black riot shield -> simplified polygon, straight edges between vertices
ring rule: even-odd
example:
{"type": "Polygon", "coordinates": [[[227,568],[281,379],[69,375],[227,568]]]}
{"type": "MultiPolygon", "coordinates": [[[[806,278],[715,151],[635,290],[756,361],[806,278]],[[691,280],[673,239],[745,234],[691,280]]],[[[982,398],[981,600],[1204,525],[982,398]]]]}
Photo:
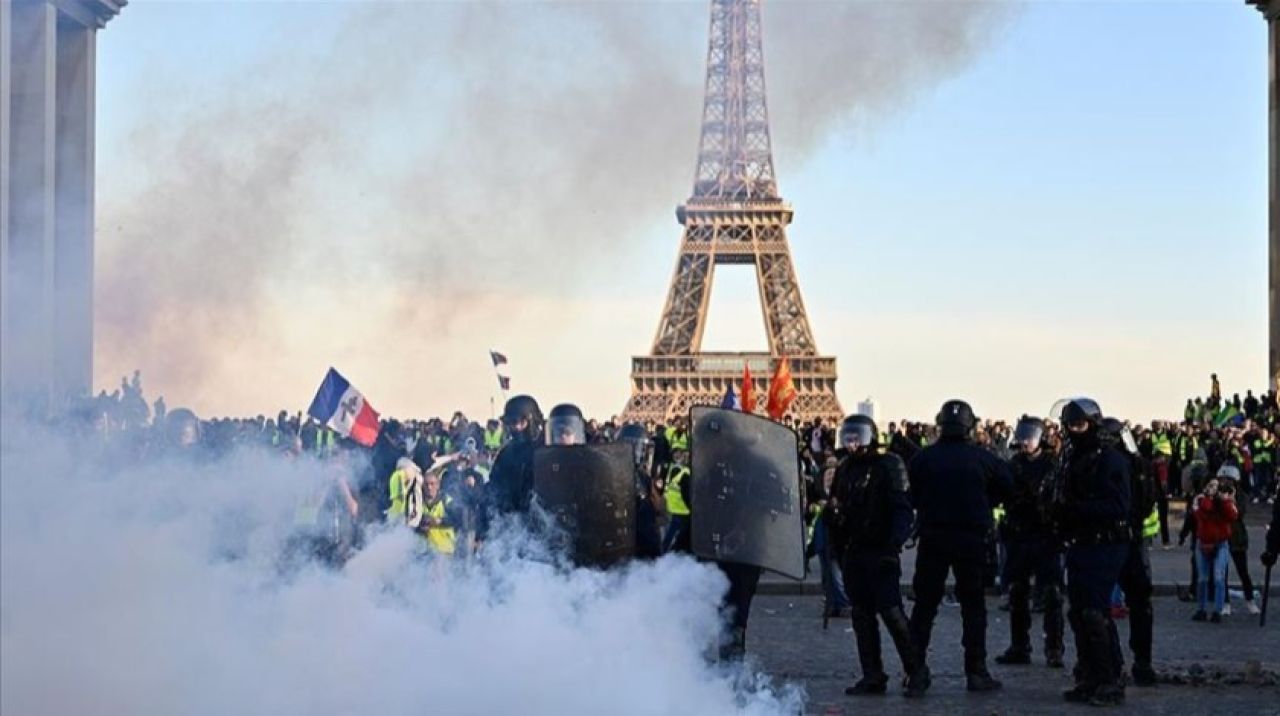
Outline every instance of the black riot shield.
{"type": "Polygon", "coordinates": [[[796,579],[804,578],[804,534],[797,436],[792,430],[774,421],[737,411],[701,406],[691,410],[691,540],[693,553],[702,558],[757,566],[796,579]]]}
{"type": "Polygon", "coordinates": [[[550,514],[563,532],[570,558],[577,564],[587,566],[608,566],[629,559],[635,552],[635,492],[631,445],[624,443],[540,447],[534,451],[534,492],[540,505],[550,514]]]}

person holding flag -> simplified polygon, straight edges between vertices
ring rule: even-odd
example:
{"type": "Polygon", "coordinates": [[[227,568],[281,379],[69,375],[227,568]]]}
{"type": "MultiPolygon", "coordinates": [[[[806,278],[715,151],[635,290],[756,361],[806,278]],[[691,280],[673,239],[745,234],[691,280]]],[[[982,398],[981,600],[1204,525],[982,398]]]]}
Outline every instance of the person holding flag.
{"type": "Polygon", "coordinates": [[[322,424],[332,428],[339,436],[350,439],[366,447],[374,446],[380,427],[378,413],[355,387],[334,369],[330,367],[308,410],[308,414],[322,424]]]}

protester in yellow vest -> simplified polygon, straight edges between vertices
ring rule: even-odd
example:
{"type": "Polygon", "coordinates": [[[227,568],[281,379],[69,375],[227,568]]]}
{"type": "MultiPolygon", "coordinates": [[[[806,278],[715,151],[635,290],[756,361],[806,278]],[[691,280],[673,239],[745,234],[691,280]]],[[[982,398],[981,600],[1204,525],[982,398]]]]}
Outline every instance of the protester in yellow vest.
{"type": "Polygon", "coordinates": [[[389,484],[390,507],[386,514],[388,521],[394,523],[403,523],[411,512],[417,514],[421,501],[421,471],[413,461],[406,457],[402,457],[397,461],[395,471],[390,475],[389,484]]]}
{"type": "Polygon", "coordinates": [[[489,420],[483,434],[483,441],[485,449],[491,453],[495,453],[501,449],[504,435],[500,422],[496,420],[489,420]]]}
{"type": "Polygon", "coordinates": [[[674,462],[669,469],[664,491],[665,502],[670,519],[663,540],[662,549],[664,553],[670,551],[689,551],[690,506],[689,481],[690,470],[687,466],[687,441],[682,437],[679,441],[672,443],[672,454],[674,462]]]}
{"type": "Polygon", "coordinates": [[[425,536],[428,548],[432,553],[449,556],[455,554],[457,541],[456,528],[461,523],[460,516],[454,508],[452,498],[440,492],[441,478],[436,472],[430,472],[423,478],[423,500],[421,516],[418,529],[425,536]]]}

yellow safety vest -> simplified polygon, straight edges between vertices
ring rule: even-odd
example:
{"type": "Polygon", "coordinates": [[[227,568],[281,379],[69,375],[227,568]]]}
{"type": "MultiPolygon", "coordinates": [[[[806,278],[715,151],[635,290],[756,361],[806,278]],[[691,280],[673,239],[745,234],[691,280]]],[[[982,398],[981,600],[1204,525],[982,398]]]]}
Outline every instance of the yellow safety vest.
{"type": "Polygon", "coordinates": [[[484,446],[489,450],[497,450],[501,448],[503,435],[502,428],[500,427],[493,431],[485,430],[483,438],[484,446]]]}
{"type": "Polygon", "coordinates": [[[407,493],[406,480],[407,476],[405,471],[397,469],[390,475],[389,483],[390,507],[386,513],[388,520],[395,520],[403,524],[406,511],[407,493]]]}
{"type": "MultiPolygon", "coordinates": [[[[425,537],[429,547],[435,553],[446,555],[454,554],[456,546],[456,534],[453,527],[443,526],[428,527],[425,537]]],[[[424,504],[423,511],[424,518],[431,518],[442,522],[445,517],[447,504],[452,501],[450,497],[443,495],[433,504],[424,504]]]]}
{"type": "Polygon", "coordinates": [[[1143,520],[1143,531],[1142,533],[1144,538],[1152,538],[1159,533],[1159,522],[1158,507],[1153,507],[1152,512],[1143,520]]]}
{"type": "Polygon", "coordinates": [[[688,451],[688,437],[687,433],[681,435],[677,435],[674,427],[667,427],[664,433],[669,445],[672,450],[678,449],[688,451]]]}
{"type": "Polygon", "coordinates": [[[1153,453],[1157,455],[1162,455],[1167,457],[1171,457],[1173,453],[1171,441],[1165,433],[1161,432],[1155,432],[1152,437],[1152,445],[1153,453]]]}
{"type": "Polygon", "coordinates": [[[690,473],[689,468],[682,466],[673,466],[664,490],[664,495],[669,515],[677,516],[686,516],[690,514],[690,508],[685,502],[680,490],[683,479],[690,473]]]}

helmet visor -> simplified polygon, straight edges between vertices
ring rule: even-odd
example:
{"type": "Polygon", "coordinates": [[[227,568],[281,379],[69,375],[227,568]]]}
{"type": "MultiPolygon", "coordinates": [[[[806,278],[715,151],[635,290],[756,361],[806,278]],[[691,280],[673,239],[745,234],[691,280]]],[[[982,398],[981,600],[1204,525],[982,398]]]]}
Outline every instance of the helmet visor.
{"type": "Polygon", "coordinates": [[[1050,416],[1061,423],[1066,429],[1078,432],[1087,429],[1088,423],[1091,418],[1096,421],[1102,419],[1102,412],[1096,401],[1088,398],[1077,397],[1063,399],[1055,402],[1050,411],[1050,416]]]}
{"type": "Polygon", "coordinates": [[[855,450],[871,446],[875,438],[872,426],[865,424],[842,425],[839,435],[840,444],[847,450],[855,450]]]}
{"type": "Polygon", "coordinates": [[[1013,438],[1014,443],[1028,450],[1033,450],[1039,447],[1044,433],[1043,427],[1038,423],[1027,421],[1020,421],[1016,426],[1013,438]]]}
{"type": "Polygon", "coordinates": [[[1139,451],[1137,444],[1130,430],[1126,427],[1120,431],[1120,441],[1126,451],[1131,455],[1137,455],[1139,451]]]}
{"type": "Polygon", "coordinates": [[[549,420],[546,440],[548,445],[578,445],[585,444],[585,425],[580,416],[566,416],[554,417],[549,420]]]}
{"type": "Polygon", "coordinates": [[[630,445],[632,449],[633,459],[633,464],[637,467],[647,470],[650,466],[653,450],[653,445],[652,441],[646,439],[630,438],[624,438],[623,441],[630,445]]]}

